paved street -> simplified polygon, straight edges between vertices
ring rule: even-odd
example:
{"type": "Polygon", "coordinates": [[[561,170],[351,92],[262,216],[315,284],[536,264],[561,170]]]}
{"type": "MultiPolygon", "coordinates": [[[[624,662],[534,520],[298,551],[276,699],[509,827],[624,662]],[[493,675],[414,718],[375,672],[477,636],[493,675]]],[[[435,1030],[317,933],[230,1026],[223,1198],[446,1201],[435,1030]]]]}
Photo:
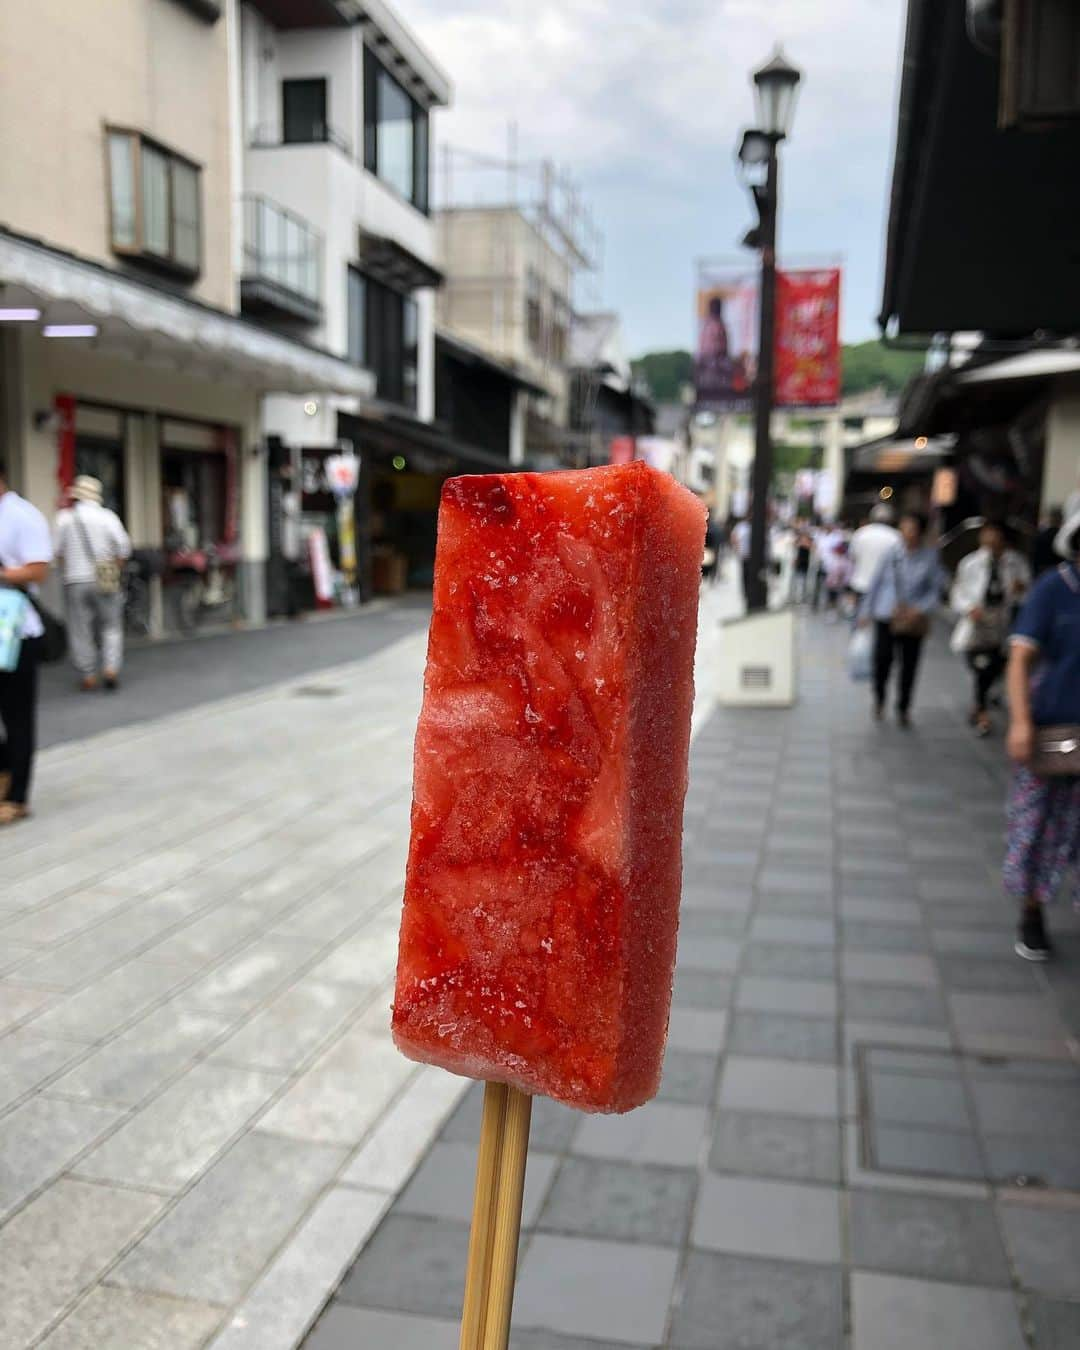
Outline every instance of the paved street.
{"type": "MultiPolygon", "coordinates": [[[[478,1116],[477,1090],[396,1055],[387,1028],[424,639],[422,612],[396,608],[381,614],[136,654],[130,704],[70,698],[70,717],[109,716],[119,723],[93,736],[80,720],[41,758],[36,819],[0,840],[0,1347],[58,1350],[409,1350],[455,1346],[478,1116]],[[220,642],[216,693],[191,691],[197,647],[220,642]],[[162,680],[165,715],[152,716],[155,680],[162,680]],[[341,1277],[340,1295],[304,1338],[341,1277]]],[[[843,673],[843,633],[808,618],[802,633],[802,701],[793,712],[736,714],[712,707],[709,677],[724,597],[711,598],[699,668],[680,966],[662,1100],[625,1118],[588,1118],[536,1103],[514,1350],[668,1346],[717,1350],[1059,1350],[1080,1340],[1080,1072],[1080,924],[1059,914],[1060,967],[1037,972],[1011,956],[1011,915],[997,888],[1004,772],[998,743],[974,743],[964,722],[965,677],[943,650],[930,659],[915,733],[874,727],[843,673]]]]}
{"type": "MultiPolygon", "coordinates": [[[[792,713],[713,713],[693,746],[679,967],[665,1075],[659,1101],[623,1118],[587,1117],[537,1101],[525,1201],[526,1231],[515,1308],[513,1350],[610,1350],[664,1346],[703,1350],[1063,1350],[1080,1345],[1080,1077],[1076,1057],[1080,1020],[1080,925],[1071,913],[1058,917],[1061,965],[1043,974],[1012,956],[1012,916],[998,888],[1004,778],[999,743],[976,744],[963,720],[966,681],[943,647],[930,659],[916,733],[871,725],[866,698],[843,677],[843,632],[807,619],[802,632],[802,702],[792,713]]],[[[462,1287],[481,1090],[473,1087],[374,1234],[305,1349],[454,1350],[462,1287]]]]}

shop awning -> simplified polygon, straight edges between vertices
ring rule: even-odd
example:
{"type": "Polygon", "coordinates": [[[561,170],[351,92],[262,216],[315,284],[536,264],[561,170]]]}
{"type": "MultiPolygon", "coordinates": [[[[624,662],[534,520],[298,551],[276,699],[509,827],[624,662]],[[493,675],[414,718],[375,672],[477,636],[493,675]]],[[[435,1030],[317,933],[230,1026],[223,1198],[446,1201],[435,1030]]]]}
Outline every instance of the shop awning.
{"type": "Polygon", "coordinates": [[[373,396],[375,381],[370,371],[248,321],[172,293],[163,288],[0,229],[0,306],[41,309],[43,324],[96,324],[99,333],[85,340],[98,351],[143,362],[177,365],[188,373],[235,380],[263,393],[324,393],[361,398],[373,396]]]}

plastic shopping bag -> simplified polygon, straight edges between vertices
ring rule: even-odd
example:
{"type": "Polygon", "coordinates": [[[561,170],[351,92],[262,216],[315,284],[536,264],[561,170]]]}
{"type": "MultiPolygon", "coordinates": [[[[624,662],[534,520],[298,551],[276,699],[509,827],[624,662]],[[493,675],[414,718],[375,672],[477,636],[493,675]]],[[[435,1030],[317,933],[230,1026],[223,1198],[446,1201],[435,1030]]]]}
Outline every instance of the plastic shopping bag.
{"type": "Polygon", "coordinates": [[[22,633],[29,603],[26,596],[22,591],[7,587],[0,587],[0,672],[10,673],[16,669],[19,661],[22,639],[22,633]]]}
{"type": "Polygon", "coordinates": [[[847,657],[849,675],[852,680],[859,682],[871,680],[873,667],[873,636],[871,628],[855,628],[850,641],[847,657]]]}

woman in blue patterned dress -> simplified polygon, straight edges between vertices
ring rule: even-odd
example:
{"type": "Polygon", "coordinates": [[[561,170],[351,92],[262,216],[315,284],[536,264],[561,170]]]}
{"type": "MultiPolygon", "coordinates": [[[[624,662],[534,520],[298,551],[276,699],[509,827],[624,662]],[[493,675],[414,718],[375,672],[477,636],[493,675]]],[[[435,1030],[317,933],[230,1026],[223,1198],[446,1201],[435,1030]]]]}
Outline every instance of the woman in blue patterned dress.
{"type": "MultiPolygon", "coordinates": [[[[1075,728],[1080,734],[1080,512],[1067,520],[1055,542],[1059,555],[1067,559],[1058,568],[1045,572],[1036,582],[1016,622],[1010,644],[1008,683],[1010,714],[1007,748],[1015,766],[1008,808],[1008,832],[1004,874],[1005,890],[1022,905],[1015,951],[1027,960],[1046,961],[1053,951],[1044,923],[1044,906],[1056,897],[1067,871],[1080,865],[1080,775],[1041,777],[1030,768],[1039,727],[1050,726],[1075,728]]],[[[1073,901],[1080,906],[1080,875],[1074,875],[1073,901]]]]}

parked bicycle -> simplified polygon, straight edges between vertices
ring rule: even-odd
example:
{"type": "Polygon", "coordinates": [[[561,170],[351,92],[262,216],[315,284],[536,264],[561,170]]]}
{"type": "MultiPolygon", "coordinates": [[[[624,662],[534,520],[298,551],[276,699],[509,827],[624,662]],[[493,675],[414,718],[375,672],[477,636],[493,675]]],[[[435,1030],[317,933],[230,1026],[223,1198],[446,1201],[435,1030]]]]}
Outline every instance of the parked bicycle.
{"type": "Polygon", "coordinates": [[[223,556],[223,551],[210,543],[201,549],[184,551],[170,555],[170,568],[173,578],[172,590],[177,624],[182,632],[191,633],[205,621],[232,622],[237,614],[237,595],[234,561],[223,556]]]}

